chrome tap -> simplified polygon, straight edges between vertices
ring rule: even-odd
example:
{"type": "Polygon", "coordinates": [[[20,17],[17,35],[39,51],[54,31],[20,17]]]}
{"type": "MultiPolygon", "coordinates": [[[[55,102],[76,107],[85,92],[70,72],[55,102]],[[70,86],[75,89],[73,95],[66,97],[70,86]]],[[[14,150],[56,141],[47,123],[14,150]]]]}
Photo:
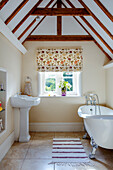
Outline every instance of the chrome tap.
{"type": "Polygon", "coordinates": [[[97,94],[89,93],[88,93],[85,95],[86,101],[87,106],[89,102],[91,104],[89,105],[94,105],[95,107],[95,115],[97,111],[97,105],[98,107],[99,112],[100,116],[101,114],[99,103],[99,99],[97,94]]]}

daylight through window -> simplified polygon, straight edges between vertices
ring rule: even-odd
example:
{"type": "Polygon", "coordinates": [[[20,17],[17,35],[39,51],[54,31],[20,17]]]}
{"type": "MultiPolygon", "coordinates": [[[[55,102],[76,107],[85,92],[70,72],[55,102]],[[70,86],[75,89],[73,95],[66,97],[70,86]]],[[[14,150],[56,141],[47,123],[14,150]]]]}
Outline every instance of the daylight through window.
{"type": "Polygon", "coordinates": [[[61,95],[61,88],[59,88],[60,81],[64,81],[63,80],[69,83],[70,87],[70,89],[67,89],[67,93],[68,97],[70,95],[81,96],[81,72],[39,72],[38,75],[39,79],[38,77],[39,83],[39,93],[40,91],[39,95],[42,96],[49,96],[47,95],[52,96],[52,95],[54,96],[61,95]]]}

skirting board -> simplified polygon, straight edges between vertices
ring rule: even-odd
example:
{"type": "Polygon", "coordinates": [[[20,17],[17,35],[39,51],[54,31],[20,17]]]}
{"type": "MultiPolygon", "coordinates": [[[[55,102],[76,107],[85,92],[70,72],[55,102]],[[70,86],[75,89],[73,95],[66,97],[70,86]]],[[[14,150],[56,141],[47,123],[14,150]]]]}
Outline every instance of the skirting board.
{"type": "Polygon", "coordinates": [[[0,162],[2,160],[10,148],[14,142],[14,130],[6,139],[0,146],[0,162]]]}
{"type": "Polygon", "coordinates": [[[83,125],[84,124],[80,122],[77,122],[73,123],[30,123],[30,131],[33,132],[73,132],[82,131],[84,130],[83,125]]]}

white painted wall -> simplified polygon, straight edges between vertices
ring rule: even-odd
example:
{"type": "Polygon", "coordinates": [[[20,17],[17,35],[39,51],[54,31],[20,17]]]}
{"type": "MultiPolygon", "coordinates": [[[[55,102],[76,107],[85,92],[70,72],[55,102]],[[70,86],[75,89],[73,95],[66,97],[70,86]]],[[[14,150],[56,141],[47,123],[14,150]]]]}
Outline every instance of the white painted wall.
{"type": "MultiPolygon", "coordinates": [[[[28,51],[23,57],[22,80],[22,89],[24,89],[24,81],[26,77],[26,76],[30,76],[32,80],[33,94],[36,97],[38,92],[37,81],[36,60],[35,56],[37,48],[67,48],[82,47],[83,49],[83,56],[84,60],[83,61],[84,65],[83,72],[83,84],[82,82],[83,90],[83,94],[89,91],[93,91],[98,94],[100,101],[101,104],[105,104],[106,100],[105,91],[105,71],[103,68],[104,62],[106,61],[106,57],[94,43],[90,41],[91,42],[25,42],[25,46],[28,51]]],[[[80,105],[85,104],[85,97],[81,97],[77,98],[42,98],[41,101],[40,105],[33,107],[30,111],[30,122],[80,122],[82,121],[77,114],[77,110],[80,105]]]]}
{"type": "Polygon", "coordinates": [[[4,36],[0,33],[0,67],[5,68],[7,70],[8,76],[8,82],[7,99],[7,130],[5,134],[0,138],[0,144],[7,139],[7,138],[14,130],[14,118],[13,109],[10,104],[10,97],[16,93],[20,91],[21,83],[21,70],[22,60],[22,56],[21,52],[14,47],[4,36]]]}

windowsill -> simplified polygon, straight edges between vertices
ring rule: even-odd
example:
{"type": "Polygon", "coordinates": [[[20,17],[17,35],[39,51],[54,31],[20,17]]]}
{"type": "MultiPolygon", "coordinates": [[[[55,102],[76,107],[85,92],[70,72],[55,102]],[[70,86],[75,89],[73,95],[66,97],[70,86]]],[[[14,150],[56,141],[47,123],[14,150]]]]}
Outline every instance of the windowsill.
{"type": "Polygon", "coordinates": [[[49,96],[47,95],[39,95],[40,98],[69,98],[74,97],[72,98],[76,97],[74,98],[78,97],[82,97],[83,96],[73,95],[62,96],[60,95],[49,96]]]}

